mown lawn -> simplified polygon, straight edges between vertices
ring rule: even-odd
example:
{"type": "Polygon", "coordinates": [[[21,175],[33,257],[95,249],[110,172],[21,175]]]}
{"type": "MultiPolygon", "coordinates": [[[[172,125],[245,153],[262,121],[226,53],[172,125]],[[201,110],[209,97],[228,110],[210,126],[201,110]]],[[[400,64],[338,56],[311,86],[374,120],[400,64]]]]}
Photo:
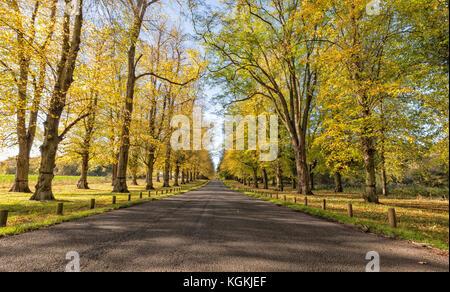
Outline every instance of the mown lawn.
{"type": "MultiPolygon", "coordinates": [[[[395,197],[391,198],[380,197],[381,205],[368,204],[363,201],[361,193],[350,193],[336,194],[330,191],[316,191],[313,196],[308,197],[308,207],[304,207],[304,196],[296,195],[293,191],[279,192],[273,190],[265,191],[258,188],[257,193],[261,192],[272,194],[279,193],[279,200],[273,199],[253,193],[248,193],[251,195],[276,202],[303,211],[345,223],[355,224],[368,229],[373,232],[382,233],[386,235],[427,244],[437,248],[443,249],[448,251],[449,247],[449,200],[429,199],[424,198],[420,199],[410,197],[406,199],[395,197]],[[389,208],[395,208],[397,214],[398,224],[398,228],[394,229],[389,226],[387,214],[389,208]],[[354,218],[347,217],[347,207],[350,202],[353,206],[354,214],[354,218]],[[327,211],[321,210],[324,198],[327,202],[327,211]],[[297,204],[294,204],[294,197],[297,197],[297,204]],[[285,194],[288,202],[283,202],[285,194]]],[[[236,189],[243,190],[249,188],[235,182],[227,181],[226,184],[236,189]]]]}
{"type": "MultiPolygon", "coordinates": [[[[79,176],[55,176],[54,178],[53,185],[58,186],[65,186],[76,185],[79,179],[79,176]]],[[[15,175],[0,175],[0,193],[9,190],[12,186],[14,179],[15,175]]],[[[88,181],[95,184],[107,183],[110,179],[106,177],[88,177],[88,181]]],[[[30,175],[29,178],[30,188],[34,188],[35,184],[37,183],[38,175],[30,175]]]]}
{"type": "MultiPolygon", "coordinates": [[[[51,202],[41,202],[29,201],[31,194],[9,193],[4,189],[0,191],[0,210],[9,210],[8,222],[7,226],[0,229],[0,236],[19,234],[28,231],[59,223],[106,212],[153,200],[160,199],[178,193],[162,194],[160,193],[156,196],[155,191],[151,192],[151,199],[143,188],[144,182],[140,182],[141,186],[129,186],[132,196],[132,201],[128,202],[128,194],[115,194],[111,193],[112,187],[110,183],[94,183],[90,184],[91,190],[77,190],[75,185],[78,178],[63,177],[60,181],[71,182],[68,184],[56,184],[54,188],[55,197],[57,201],[51,202]],[[55,215],[58,202],[64,202],[64,216],[59,216],[55,215]],[[90,199],[96,199],[96,209],[90,210],[90,199]],[[117,196],[117,204],[112,206],[112,197],[117,196]],[[140,192],[144,192],[142,201],[139,197],[140,192]]],[[[182,192],[185,192],[208,182],[204,180],[184,185],[182,192]]],[[[156,187],[160,191],[161,183],[156,183],[156,187]]]]}

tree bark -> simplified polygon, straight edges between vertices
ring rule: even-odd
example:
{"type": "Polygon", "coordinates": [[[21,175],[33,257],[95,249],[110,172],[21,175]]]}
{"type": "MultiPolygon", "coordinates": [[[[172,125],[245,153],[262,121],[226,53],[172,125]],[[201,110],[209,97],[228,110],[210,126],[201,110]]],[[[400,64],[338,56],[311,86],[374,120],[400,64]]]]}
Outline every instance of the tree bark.
{"type": "MultiPolygon", "coordinates": [[[[16,161],[16,173],[14,183],[9,192],[31,193],[28,180],[30,164],[30,154],[34,141],[37,127],[36,124],[43,91],[45,84],[47,63],[44,58],[39,62],[38,79],[34,91],[34,97],[32,103],[32,107],[29,111],[29,120],[28,129],[26,126],[26,110],[28,98],[27,94],[27,90],[30,66],[30,56],[26,54],[25,45],[25,41],[21,22],[17,31],[17,40],[19,47],[18,53],[19,65],[19,78],[17,82],[18,93],[17,114],[17,131],[19,151],[16,161]]],[[[52,2],[48,31],[43,43],[40,47],[41,53],[46,51],[53,35],[56,21],[57,0],[52,2]]],[[[35,21],[40,5],[40,1],[35,1],[35,7],[32,15],[31,28],[31,43],[35,37],[35,21]]],[[[12,4],[14,9],[18,12],[19,10],[18,4],[15,0],[12,4]]]]}
{"type": "Polygon", "coordinates": [[[89,112],[90,110],[90,115],[88,116],[87,121],[85,128],[85,135],[83,141],[81,159],[82,157],[82,169],[80,179],[77,186],[78,189],[89,189],[87,178],[88,178],[89,165],[90,157],[91,143],[95,127],[96,115],[97,108],[98,102],[98,97],[96,93],[92,91],[90,107],[89,112]]]}
{"type": "Polygon", "coordinates": [[[298,144],[294,142],[295,161],[297,170],[299,187],[299,193],[306,195],[313,195],[311,188],[309,168],[306,157],[305,138],[304,136],[298,144]]]}
{"type": "Polygon", "coordinates": [[[381,175],[382,193],[385,197],[389,196],[389,194],[387,184],[386,164],[385,149],[385,133],[386,129],[384,111],[384,101],[382,98],[380,107],[382,124],[381,133],[381,140],[380,142],[381,146],[380,153],[381,175]]]}
{"type": "Polygon", "coordinates": [[[262,175],[264,187],[264,189],[267,189],[265,190],[269,189],[269,180],[268,182],[269,178],[268,180],[267,170],[264,168],[262,168],[262,175]]]}
{"type": "Polygon", "coordinates": [[[184,185],[186,184],[186,180],[184,179],[186,179],[185,170],[182,170],[181,175],[181,184],[184,185]]]}
{"type": "Polygon", "coordinates": [[[71,24],[69,11],[65,11],[64,16],[63,31],[64,31],[62,52],[57,70],[56,81],[50,102],[49,112],[44,123],[44,141],[41,147],[41,162],[38,180],[35,193],[30,199],[39,201],[54,200],[52,189],[52,181],[54,177],[54,172],[56,156],[59,143],[63,140],[65,132],[71,128],[68,128],[59,136],[59,129],[60,117],[66,105],[66,99],[68,91],[73,81],[73,75],[80,47],[81,39],[81,31],[83,23],[83,0],[79,0],[77,13],[73,27],[72,40],[70,37],[70,30],[71,24]]]}
{"type": "Polygon", "coordinates": [[[255,188],[257,189],[259,188],[258,179],[258,169],[254,168],[256,169],[253,169],[253,183],[255,188]]]}
{"type": "Polygon", "coordinates": [[[137,174],[133,172],[132,175],[132,184],[133,186],[137,186],[139,185],[137,180],[138,178],[137,179],[137,174]]]}
{"type": "Polygon", "coordinates": [[[336,172],[334,176],[335,184],[335,193],[343,193],[342,178],[340,172],[336,172]]]}
{"type": "Polygon", "coordinates": [[[314,170],[317,166],[318,163],[316,159],[310,166],[309,170],[310,174],[310,178],[311,190],[315,190],[314,172],[314,170]]]}
{"type": "Polygon", "coordinates": [[[136,47],[139,37],[144,17],[147,7],[146,1],[138,1],[138,6],[136,11],[134,11],[134,18],[132,27],[130,32],[131,38],[131,42],[128,51],[128,70],[127,85],[125,101],[124,123],[122,127],[120,148],[118,164],[117,177],[113,192],[118,193],[129,193],[126,180],[130,148],[130,129],[133,110],[136,78],[136,47]]]}
{"type": "Polygon", "coordinates": [[[165,156],[164,170],[163,181],[164,179],[163,187],[170,187],[170,170],[171,166],[170,162],[171,156],[171,148],[169,144],[167,145],[166,158],[165,156]]]}
{"type": "Polygon", "coordinates": [[[89,152],[84,152],[82,156],[82,166],[80,179],[77,185],[77,188],[80,189],[85,189],[85,190],[89,189],[88,181],[87,180],[88,176],[89,162],[89,152]]]}
{"type": "Polygon", "coordinates": [[[387,177],[386,170],[384,165],[382,165],[381,174],[381,178],[382,190],[383,196],[389,196],[389,193],[387,185],[387,177]]]}
{"type": "Polygon", "coordinates": [[[29,166],[31,147],[28,147],[28,142],[21,142],[22,138],[19,137],[19,153],[17,157],[16,166],[16,173],[15,177],[14,184],[10,190],[10,192],[31,193],[29,186],[28,175],[29,177],[29,172],[30,164],[29,166]]]}
{"type": "Polygon", "coordinates": [[[376,187],[376,179],[375,156],[376,152],[375,145],[373,137],[364,136],[361,138],[362,142],[364,160],[364,164],[366,175],[366,184],[364,198],[366,202],[379,204],[379,200],[376,187]]]}
{"type": "Polygon", "coordinates": [[[174,186],[177,187],[179,186],[179,182],[180,166],[178,165],[176,165],[175,172],[175,179],[174,186]]]}
{"type": "Polygon", "coordinates": [[[154,167],[155,159],[155,155],[151,150],[148,156],[147,166],[146,177],[146,189],[147,191],[154,190],[153,177],[154,167]]]}
{"type": "Polygon", "coordinates": [[[284,191],[283,177],[282,172],[280,159],[278,159],[277,162],[276,170],[277,182],[277,188],[275,188],[279,191],[284,191]]]}
{"type": "Polygon", "coordinates": [[[112,186],[114,186],[117,178],[117,165],[116,163],[112,165],[112,186]]]}

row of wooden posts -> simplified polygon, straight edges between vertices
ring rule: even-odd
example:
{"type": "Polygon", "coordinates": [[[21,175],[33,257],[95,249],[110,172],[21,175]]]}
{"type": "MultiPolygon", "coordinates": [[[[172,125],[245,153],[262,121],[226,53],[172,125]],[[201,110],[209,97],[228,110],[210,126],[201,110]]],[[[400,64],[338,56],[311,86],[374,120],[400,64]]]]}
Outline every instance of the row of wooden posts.
{"type": "MultiPolygon", "coordinates": [[[[389,208],[388,211],[388,218],[390,227],[395,228],[397,228],[397,219],[396,212],[394,208],[389,208]]],[[[275,197],[278,201],[280,197],[279,193],[273,194],[271,193],[254,191],[253,189],[245,189],[246,192],[250,192],[258,194],[262,196],[269,197],[273,199],[275,197]]],[[[353,206],[350,202],[347,206],[347,215],[352,218],[354,217],[353,206]]],[[[327,203],[326,199],[322,199],[322,209],[325,210],[327,209],[327,203]]],[[[306,195],[304,198],[304,203],[305,207],[308,207],[308,198],[306,195]]],[[[298,200],[297,196],[294,196],[294,203],[297,204],[298,200]]],[[[284,202],[288,202],[286,194],[284,195],[284,202]]]]}
{"type": "MultiPolygon", "coordinates": [[[[9,213],[7,210],[0,210],[0,227],[6,227],[9,213]]],[[[155,196],[173,193],[174,192],[178,192],[182,190],[181,186],[176,188],[168,189],[163,190],[155,191],[155,196]]],[[[57,204],[56,215],[62,216],[64,213],[64,203],[60,202],[57,204]]],[[[96,200],[91,198],[90,203],[90,208],[91,210],[95,209],[96,205],[96,200]]],[[[112,205],[116,205],[117,203],[117,196],[113,196],[112,199],[112,205]]],[[[139,199],[143,199],[144,194],[142,191],[139,195],[139,199]]],[[[128,201],[132,201],[132,196],[130,193],[128,196],[128,201]]],[[[152,194],[151,190],[148,193],[148,197],[151,198],[152,194]]]]}

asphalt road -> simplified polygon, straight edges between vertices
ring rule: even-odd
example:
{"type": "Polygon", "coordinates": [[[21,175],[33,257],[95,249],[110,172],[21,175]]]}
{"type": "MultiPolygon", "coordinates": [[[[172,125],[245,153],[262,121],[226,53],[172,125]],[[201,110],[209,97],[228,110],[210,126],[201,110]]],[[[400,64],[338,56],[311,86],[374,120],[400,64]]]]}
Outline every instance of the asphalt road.
{"type": "Polygon", "coordinates": [[[364,272],[367,264],[366,254],[371,251],[379,252],[381,271],[449,271],[449,256],[441,256],[406,242],[398,241],[363,233],[354,229],[319,219],[267,202],[254,199],[228,189],[220,182],[214,181],[203,189],[134,207],[63,224],[42,230],[0,239],[0,271],[64,271],[67,264],[66,253],[73,251],[79,252],[81,271],[149,271],[215,272],[342,271],[364,272]]]}

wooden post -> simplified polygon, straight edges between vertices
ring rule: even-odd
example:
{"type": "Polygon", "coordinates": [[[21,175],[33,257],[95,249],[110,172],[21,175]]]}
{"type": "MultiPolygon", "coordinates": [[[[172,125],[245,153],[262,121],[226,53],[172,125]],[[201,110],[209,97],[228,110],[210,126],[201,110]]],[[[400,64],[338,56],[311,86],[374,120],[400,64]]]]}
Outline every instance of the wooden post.
{"type": "Polygon", "coordinates": [[[388,213],[389,223],[392,228],[396,228],[397,227],[397,223],[396,212],[394,208],[389,208],[388,213]]]}
{"type": "Polygon", "coordinates": [[[305,205],[307,208],[308,204],[308,197],[305,197],[304,202],[305,200],[305,205]]]}
{"type": "Polygon", "coordinates": [[[6,210],[0,210],[0,227],[6,227],[7,223],[8,215],[8,211],[6,210]]]}
{"type": "Polygon", "coordinates": [[[158,191],[156,191],[155,195],[158,196],[158,191]]]}
{"type": "Polygon", "coordinates": [[[294,196],[294,203],[297,204],[297,198],[298,197],[294,196]]]}
{"type": "Polygon", "coordinates": [[[148,197],[151,198],[151,191],[148,192],[148,197]]]}
{"type": "Polygon", "coordinates": [[[90,207],[91,211],[93,209],[95,209],[95,199],[91,199],[90,203],[90,207]]]}
{"type": "Polygon", "coordinates": [[[64,215],[63,214],[63,208],[64,204],[62,203],[58,203],[57,205],[57,209],[56,214],[60,216],[64,215]]]}
{"type": "Polygon", "coordinates": [[[128,195],[128,201],[131,201],[131,195],[132,194],[128,195]]]}
{"type": "Polygon", "coordinates": [[[112,204],[115,205],[117,201],[117,197],[115,196],[113,196],[112,199],[112,204]]]}
{"type": "Polygon", "coordinates": [[[141,191],[140,195],[140,199],[143,199],[143,193],[141,191]]]}
{"type": "Polygon", "coordinates": [[[326,201],[324,198],[322,205],[322,209],[325,210],[326,210],[326,201]]]}
{"type": "Polygon", "coordinates": [[[287,197],[288,196],[284,195],[284,202],[287,202],[287,197]]]}
{"type": "Polygon", "coordinates": [[[347,209],[348,213],[348,217],[352,218],[354,216],[353,211],[353,209],[352,204],[348,204],[348,209],[347,207],[348,211],[347,209]]]}

